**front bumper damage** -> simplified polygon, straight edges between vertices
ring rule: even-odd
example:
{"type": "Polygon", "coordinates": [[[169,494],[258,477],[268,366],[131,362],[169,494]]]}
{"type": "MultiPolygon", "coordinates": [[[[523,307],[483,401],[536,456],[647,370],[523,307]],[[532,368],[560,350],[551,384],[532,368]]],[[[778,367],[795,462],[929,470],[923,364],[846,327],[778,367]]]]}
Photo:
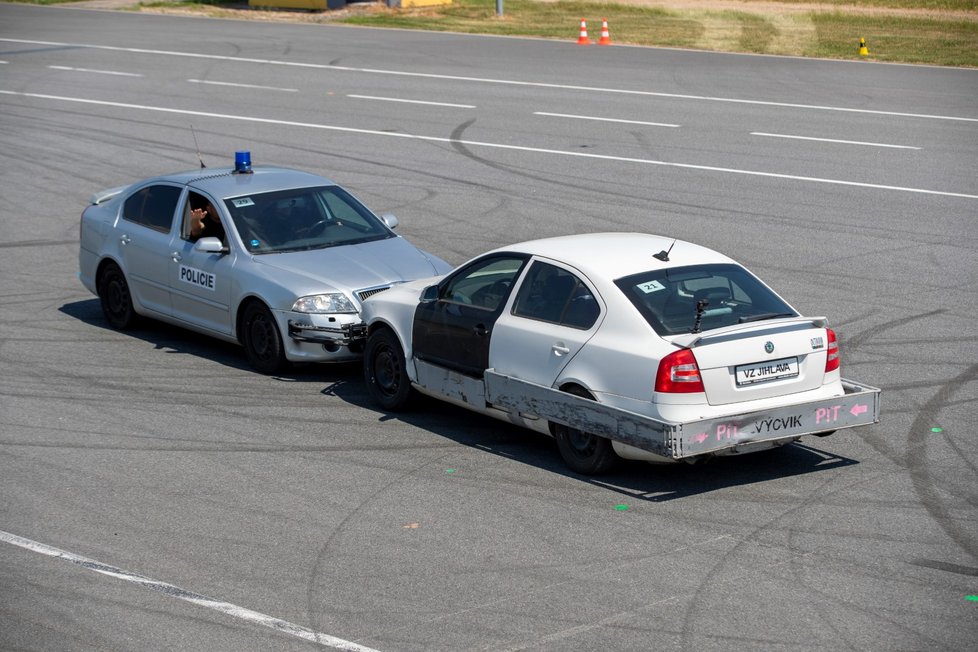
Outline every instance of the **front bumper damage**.
{"type": "Polygon", "coordinates": [[[366,336],[366,325],[361,322],[325,326],[288,319],[288,336],[295,341],[320,344],[331,347],[335,347],[357,345],[361,346],[366,336]]]}

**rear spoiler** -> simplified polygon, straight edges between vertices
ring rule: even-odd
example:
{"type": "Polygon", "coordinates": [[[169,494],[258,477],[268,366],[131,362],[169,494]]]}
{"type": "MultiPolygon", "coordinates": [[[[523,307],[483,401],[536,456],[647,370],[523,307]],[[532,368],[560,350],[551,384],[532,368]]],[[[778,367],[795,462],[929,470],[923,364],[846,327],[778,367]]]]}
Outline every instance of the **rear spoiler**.
{"type": "Polygon", "coordinates": [[[93,194],[90,199],[90,205],[99,205],[109,200],[118,195],[128,187],[128,185],[102,190],[93,194]]]}
{"type": "Polygon", "coordinates": [[[694,348],[699,345],[708,343],[713,340],[732,339],[746,330],[756,334],[760,334],[767,330],[783,330],[787,327],[795,327],[791,330],[809,328],[825,328],[828,323],[827,317],[792,317],[743,323],[712,330],[707,333],[691,333],[678,336],[670,340],[675,345],[686,348],[694,348]]]}

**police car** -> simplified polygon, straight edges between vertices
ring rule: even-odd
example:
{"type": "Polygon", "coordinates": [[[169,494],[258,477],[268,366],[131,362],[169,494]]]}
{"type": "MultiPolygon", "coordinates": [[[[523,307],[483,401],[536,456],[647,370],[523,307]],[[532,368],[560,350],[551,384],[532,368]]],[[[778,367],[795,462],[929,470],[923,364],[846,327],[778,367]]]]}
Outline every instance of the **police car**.
{"type": "Polygon", "coordinates": [[[386,411],[404,409],[415,390],[555,437],[562,457],[573,471],[589,474],[607,471],[619,457],[657,462],[701,459],[708,456],[744,453],[782,445],[809,434],[825,436],[837,430],[879,421],[879,390],[841,377],[839,339],[823,317],[804,317],[747,269],[720,253],[691,243],[645,234],[606,233],[560,237],[511,245],[479,256],[437,281],[409,282],[364,301],[359,335],[365,339],[364,373],[371,398],[386,411]]]}
{"type": "Polygon", "coordinates": [[[451,269],[442,259],[420,250],[393,232],[399,220],[391,214],[379,218],[343,188],[323,177],[292,169],[251,165],[249,152],[237,152],[234,167],[195,170],[161,176],[95,194],[80,218],[80,282],[99,297],[105,318],[116,329],[128,329],[142,315],[243,345],[249,362],[259,371],[272,374],[290,361],[327,362],[357,359],[362,350],[344,336],[344,325],[359,322],[360,303],[370,295],[409,280],[442,275],[451,269]]]}

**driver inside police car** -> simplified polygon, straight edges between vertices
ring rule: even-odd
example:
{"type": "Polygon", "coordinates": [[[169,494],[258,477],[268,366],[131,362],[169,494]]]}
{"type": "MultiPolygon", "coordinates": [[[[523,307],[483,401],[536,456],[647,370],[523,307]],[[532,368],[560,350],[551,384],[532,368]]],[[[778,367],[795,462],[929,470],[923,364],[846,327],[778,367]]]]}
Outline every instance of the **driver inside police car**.
{"type": "Polygon", "coordinates": [[[219,213],[210,201],[199,195],[191,193],[189,200],[191,208],[190,215],[190,239],[196,240],[202,237],[216,237],[221,240],[222,244],[226,244],[226,234],[222,224],[219,213]]]}

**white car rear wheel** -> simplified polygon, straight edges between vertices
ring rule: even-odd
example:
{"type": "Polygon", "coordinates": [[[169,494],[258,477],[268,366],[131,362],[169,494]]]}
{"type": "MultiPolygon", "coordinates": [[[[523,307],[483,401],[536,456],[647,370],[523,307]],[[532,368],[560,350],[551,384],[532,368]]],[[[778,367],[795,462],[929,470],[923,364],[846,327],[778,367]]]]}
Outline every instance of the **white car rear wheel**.
{"type": "MultiPolygon", "coordinates": [[[[557,441],[558,449],[564,461],[571,470],[584,475],[594,475],[604,473],[612,469],[619,459],[613,448],[611,441],[603,437],[561,424],[553,424],[554,434],[557,441]]],[[[564,391],[588,399],[594,400],[590,393],[579,387],[573,386],[564,391]]]]}

